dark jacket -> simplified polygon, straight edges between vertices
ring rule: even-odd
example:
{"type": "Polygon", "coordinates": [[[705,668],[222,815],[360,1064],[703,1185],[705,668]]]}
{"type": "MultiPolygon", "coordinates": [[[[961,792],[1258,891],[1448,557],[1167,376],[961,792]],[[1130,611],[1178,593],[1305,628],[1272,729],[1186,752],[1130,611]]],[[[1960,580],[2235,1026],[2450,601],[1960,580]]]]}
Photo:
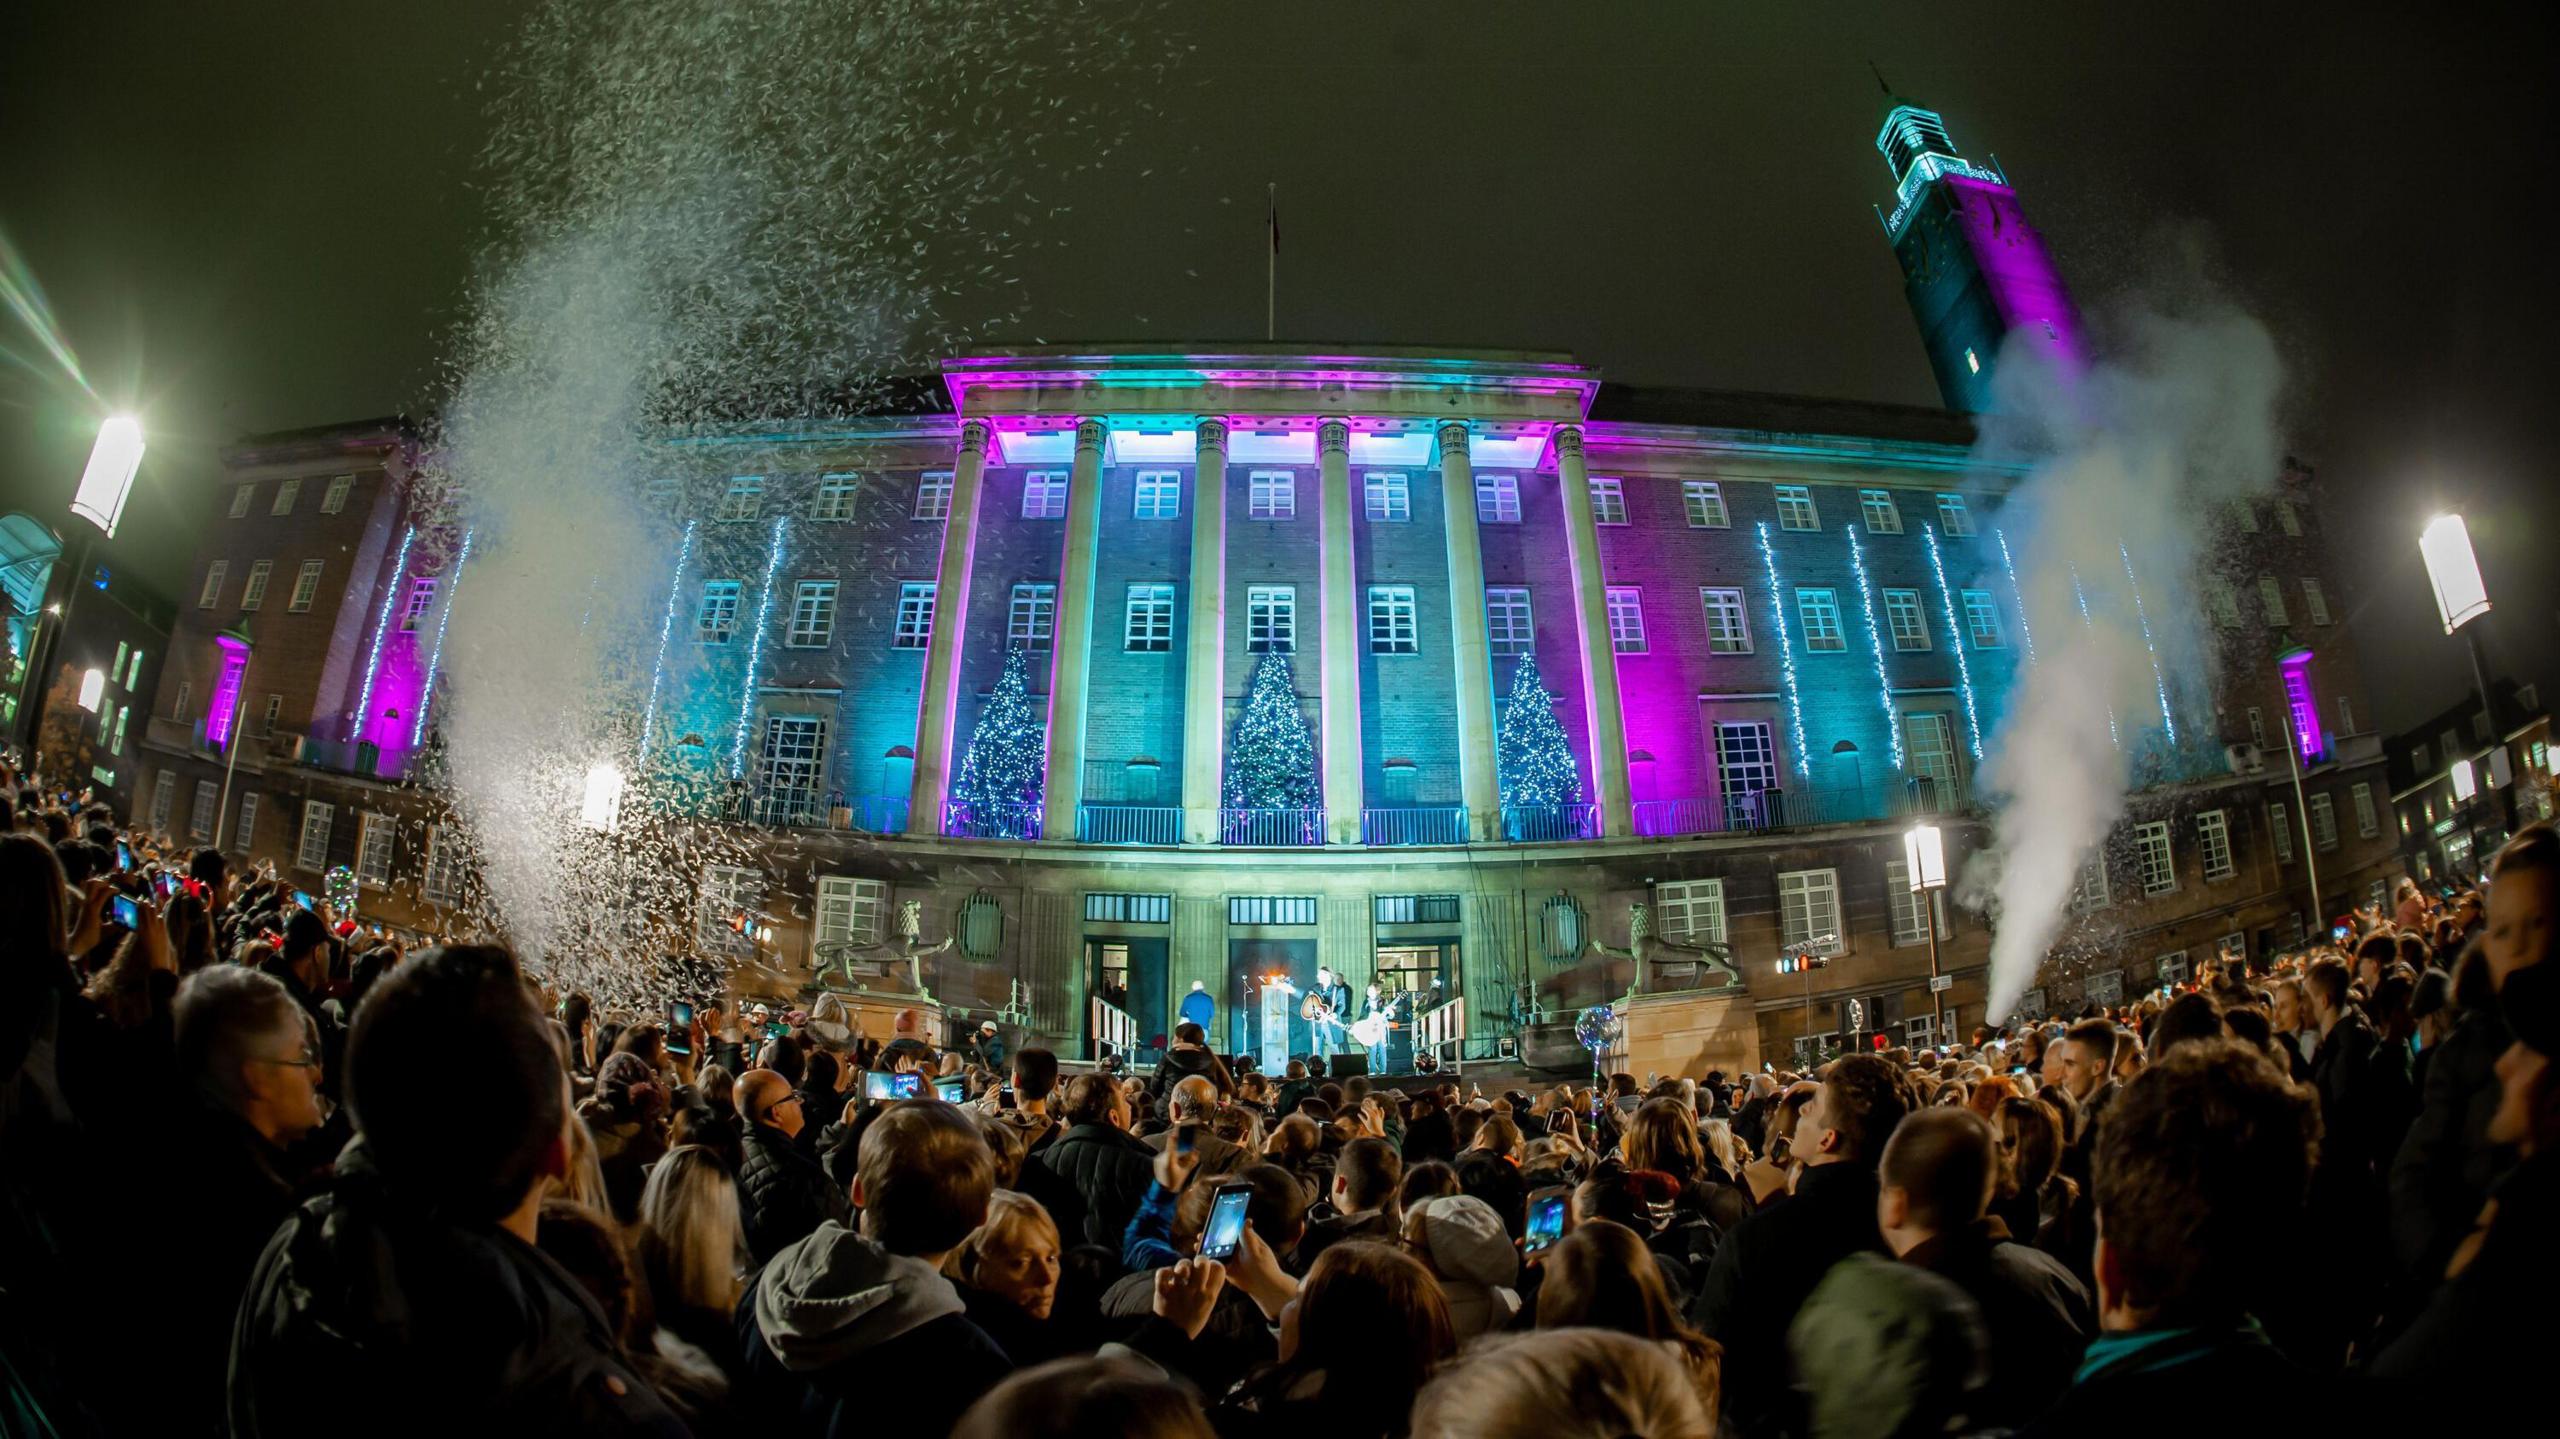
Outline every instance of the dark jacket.
{"type": "Polygon", "coordinates": [[[1725,1347],[1724,1405],[1734,1433],[1752,1437],[1788,1427],[1787,1330],[1798,1309],[1835,1262],[1851,1253],[1884,1251],[1876,1215],[1879,1189],[1875,1171],[1860,1163],[1846,1160],[1807,1168],[1794,1194],[1745,1220],[1723,1238],[1689,1311],[1694,1324],[1725,1347]]]}
{"type": "Polygon", "coordinates": [[[1068,1243],[1086,1242],[1105,1246],[1117,1254],[1127,1229],[1153,1179],[1154,1151],[1139,1139],[1108,1124],[1080,1124],[1067,1129],[1043,1151],[1025,1161],[1026,1172],[1036,1166],[1058,1182],[1045,1188],[1026,1183],[1024,1189],[1038,1196],[1073,1194],[1076,1207],[1073,1228],[1067,1215],[1054,1215],[1068,1243]]]}
{"type": "Polygon", "coordinates": [[[683,1435],[686,1430],[622,1354],[604,1314],[578,1282],[546,1256],[493,1224],[457,1224],[423,1210],[387,1189],[359,1139],[342,1154],[329,1189],[296,1209],[259,1257],[234,1328],[228,1407],[233,1434],[246,1438],[343,1435],[351,1424],[386,1423],[397,1432],[458,1434],[543,1433],[683,1435]]]}
{"type": "Polygon", "coordinates": [[[2486,1129],[2500,1102],[2502,1089],[2494,1064],[2511,1042],[2505,1023],[2492,1011],[2465,1011],[2443,1043],[2428,1054],[2420,1109],[2391,1162],[2388,1178],[2392,1239],[2403,1272],[2429,1286],[2439,1279],[2458,1242],[2468,1233],[2493,1184],[2513,1161],[2513,1149],[2489,1142],[2486,1129]]]}
{"type": "Polygon", "coordinates": [[[2413,1323],[2374,1359],[2373,1374],[2429,1396],[2460,1392],[2483,1413],[2526,1413],[2542,1400],[2550,1345],[2546,1315],[2554,1284],[2560,1284],[2560,1230],[2553,1225],[2560,1208],[2560,1151],[2544,1151],[2523,1162],[2495,1187],[2496,1215],[2479,1247],[2459,1274],[2443,1283],[2413,1323]]]}
{"type": "Polygon", "coordinates": [[[749,1124],[743,1138],[743,1160],[738,1179],[742,1228],[755,1263],[763,1264],[785,1246],[810,1234],[826,1219],[845,1220],[850,1214],[848,1195],[833,1182],[818,1162],[801,1153],[789,1135],[771,1125],[749,1124]]]}
{"type": "Polygon", "coordinates": [[[1166,1052],[1149,1081],[1149,1089],[1156,1101],[1157,1113],[1170,1118],[1165,1102],[1173,1087],[1185,1079],[1193,1077],[1205,1078],[1217,1087],[1222,1097],[1232,1093],[1233,1082],[1224,1065],[1213,1052],[1205,1048],[1174,1047],[1166,1052]]]}
{"type": "Polygon", "coordinates": [[[2089,1294],[2079,1281],[2054,1257],[2013,1241],[2005,1224],[1993,1217],[1960,1232],[1933,1237],[1904,1254],[1903,1260],[1947,1278],[1974,1300],[1981,1312],[1988,1342],[1990,1379],[1967,1417],[1977,1424],[1998,1428],[2022,1425],[2049,1407],[2069,1385],[2095,1326],[2089,1294]]]}
{"type": "Polygon", "coordinates": [[[2390,1433],[2353,1421],[2355,1390],[2333,1376],[2316,1376],[2290,1362],[2254,1328],[2212,1330],[2174,1329],[2103,1334],[2091,1343],[2076,1376],[2058,1403],[2021,1433],[2055,1439],[2156,1439],[2164,1430],[2236,1435],[2390,1433]]]}
{"type": "Polygon", "coordinates": [[[1327,1247],[1351,1240],[1369,1240],[1395,1246],[1402,1230],[1397,1216],[1382,1209],[1355,1216],[1334,1213],[1309,1223],[1294,1253],[1296,1257],[1284,1261],[1290,1273],[1304,1275],[1327,1247]]]}
{"type": "Polygon", "coordinates": [[[2373,1058],[2379,1040],[2361,1010],[2349,1007],[2322,1037],[2312,1059],[2311,1082],[2319,1094],[2322,1125],[2318,1171],[2329,1187],[2351,1179],[2364,1182],[2372,1177],[2376,1160],[2371,1140],[2374,1130],[2373,1106],[2378,1103],[2373,1058]]]}

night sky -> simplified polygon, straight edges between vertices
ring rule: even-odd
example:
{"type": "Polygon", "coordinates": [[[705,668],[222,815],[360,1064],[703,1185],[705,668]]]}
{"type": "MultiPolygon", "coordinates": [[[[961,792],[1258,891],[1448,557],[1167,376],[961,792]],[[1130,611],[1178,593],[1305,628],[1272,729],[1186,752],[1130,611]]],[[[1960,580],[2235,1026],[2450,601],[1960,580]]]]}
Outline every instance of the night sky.
{"type": "MultiPolygon", "coordinates": [[[[2438,507],[2467,513],[2495,600],[2493,664],[2549,679],[2560,586],[2545,558],[2560,512],[2552,224],[2554,66],[2533,5],[2400,6],[2387,24],[2274,6],[1431,4],[1179,5],[1139,42],[1166,62],[1147,83],[1156,118],[1063,199],[1072,206],[1021,269],[1029,340],[1256,338],[1263,318],[1264,183],[1281,188],[1280,338],[1569,350],[1617,381],[1937,402],[1873,204],[1890,201],[1872,59],[1899,92],[1942,110],[1960,148],[1998,156],[2089,309],[2143,285],[2168,247],[2191,249],[2275,335],[2288,364],[2291,448],[2321,470],[2355,587],[2348,600],[2384,724],[2404,724],[2449,705],[2470,677],[2459,647],[2434,624],[2414,535],[2438,507]]],[[[218,445],[238,435],[426,408],[485,217],[473,189],[490,73],[523,4],[119,3],[14,5],[0,27],[0,218],[99,393],[142,412],[153,447],[110,558],[181,592],[218,445]]],[[[36,367],[0,366],[0,507],[61,514],[97,418],[12,321],[0,346],[36,367]]]]}

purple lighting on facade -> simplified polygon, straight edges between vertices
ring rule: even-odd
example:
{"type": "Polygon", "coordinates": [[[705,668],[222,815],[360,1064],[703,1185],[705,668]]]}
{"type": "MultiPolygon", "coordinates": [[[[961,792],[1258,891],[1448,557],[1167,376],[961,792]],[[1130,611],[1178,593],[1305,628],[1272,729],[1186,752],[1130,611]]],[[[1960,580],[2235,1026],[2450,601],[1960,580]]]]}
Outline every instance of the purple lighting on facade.
{"type": "Polygon", "coordinates": [[[1948,187],[1956,222],[2007,332],[2023,335],[2054,356],[2066,371],[2076,371],[2082,359],[2075,312],[2068,292],[2039,235],[2026,224],[2013,190],[1972,176],[1948,174],[1937,182],[1948,187]]]}
{"type": "Polygon", "coordinates": [[[248,644],[231,635],[217,633],[215,640],[222,653],[221,670],[209,702],[205,723],[205,738],[218,748],[227,748],[232,732],[243,675],[249,652],[248,644]]]}
{"type": "Polygon", "coordinates": [[[2303,764],[2315,764],[2325,751],[2324,737],[2309,673],[2313,652],[2307,648],[2298,648],[2279,656],[2283,683],[2293,724],[2295,742],[2303,764]]]}

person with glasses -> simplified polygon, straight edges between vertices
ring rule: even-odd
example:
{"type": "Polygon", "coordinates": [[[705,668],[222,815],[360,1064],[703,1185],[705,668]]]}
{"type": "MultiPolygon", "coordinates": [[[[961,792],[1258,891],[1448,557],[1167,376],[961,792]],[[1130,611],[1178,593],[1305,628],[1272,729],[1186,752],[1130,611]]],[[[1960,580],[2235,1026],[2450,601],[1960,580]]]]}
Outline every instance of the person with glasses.
{"type": "Polygon", "coordinates": [[[733,1094],[744,1126],[743,1159],[738,1178],[741,1216],[751,1255],[760,1266],[782,1248],[810,1234],[826,1219],[846,1220],[849,1216],[846,1194],[829,1177],[818,1161],[800,1150],[795,1139],[810,1122],[802,1097],[782,1074],[760,1068],[739,1077],[733,1094]]]}

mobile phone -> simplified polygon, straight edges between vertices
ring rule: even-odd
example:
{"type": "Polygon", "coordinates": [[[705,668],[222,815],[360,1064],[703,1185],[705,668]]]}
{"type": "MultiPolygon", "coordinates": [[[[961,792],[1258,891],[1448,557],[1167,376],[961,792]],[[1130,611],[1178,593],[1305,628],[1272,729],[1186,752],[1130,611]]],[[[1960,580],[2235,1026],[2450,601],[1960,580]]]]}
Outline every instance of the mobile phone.
{"type": "Polygon", "coordinates": [[[138,930],[140,914],[139,905],[130,897],[118,895],[111,898],[110,909],[114,922],[129,930],[138,930]]]}
{"type": "Polygon", "coordinates": [[[966,1077],[957,1075],[937,1077],[932,1081],[937,1097],[944,1101],[956,1104],[964,1102],[966,1098],[966,1077]]]}
{"type": "Polygon", "coordinates": [[[921,1092],[923,1076],[912,1072],[896,1073],[884,1071],[866,1071],[864,1077],[864,1097],[869,1100],[900,1100],[916,1098],[921,1092]]]}
{"type": "Polygon", "coordinates": [[[787,1032],[788,1026],[786,1022],[777,1020],[768,1023],[766,1027],[766,1034],[768,1038],[780,1038],[787,1032]]]}
{"type": "Polygon", "coordinates": [[[1017,1103],[1014,1089],[1010,1085],[999,1088],[997,1095],[997,1104],[999,1109],[1010,1110],[1017,1108],[1017,1103]]]}
{"type": "Polygon", "coordinates": [[[693,1017],[693,1007],[685,1001],[673,1001],[669,1008],[669,1019],[664,1043],[668,1052],[679,1055],[691,1055],[690,1030],[693,1017]]]}
{"type": "Polygon", "coordinates": [[[164,903],[175,895],[178,887],[175,877],[164,872],[153,877],[153,887],[156,897],[164,903]]]}
{"type": "Polygon", "coordinates": [[[124,871],[130,871],[133,867],[133,860],[131,850],[126,842],[119,840],[116,845],[118,868],[124,871]]]}
{"type": "Polygon", "coordinates": [[[1208,1221],[1204,1227],[1199,1254],[1201,1258],[1223,1261],[1233,1258],[1240,1248],[1246,1221],[1247,1206],[1253,1192],[1251,1184],[1239,1182],[1221,1183],[1213,1194],[1208,1221]]]}
{"type": "Polygon", "coordinates": [[[2346,942],[2350,936],[2351,932],[2350,926],[2344,924],[2334,925],[2332,930],[2333,940],[2340,943],[2346,942]]]}
{"type": "Polygon", "coordinates": [[[1534,1253],[1551,1246],[1562,1237],[1569,1190],[1563,1186],[1552,1186],[1536,1191],[1529,1197],[1525,1235],[1525,1251],[1534,1253]]]}
{"type": "Polygon", "coordinates": [[[306,892],[297,890],[293,894],[293,898],[297,905],[304,909],[316,912],[316,904],[313,896],[306,892]]]}
{"type": "Polygon", "coordinates": [[[1178,1155],[1192,1155],[1197,1149],[1197,1125],[1190,1123],[1175,1125],[1172,1134],[1173,1151],[1178,1155]]]}

